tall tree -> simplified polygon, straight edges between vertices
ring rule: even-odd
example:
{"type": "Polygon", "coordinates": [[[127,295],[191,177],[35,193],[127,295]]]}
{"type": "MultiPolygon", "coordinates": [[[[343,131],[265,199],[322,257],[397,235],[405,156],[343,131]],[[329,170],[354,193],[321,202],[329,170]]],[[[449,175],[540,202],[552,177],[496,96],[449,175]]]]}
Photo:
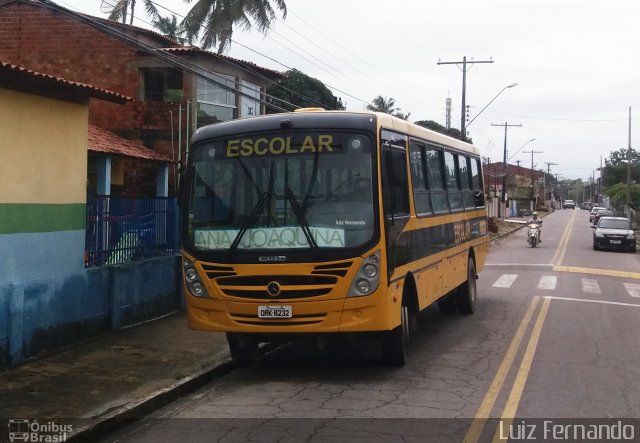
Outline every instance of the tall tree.
{"type": "Polygon", "coordinates": [[[286,103],[290,103],[300,107],[321,107],[327,109],[345,109],[341,101],[333,96],[332,92],[320,81],[294,69],[287,72],[285,79],[279,81],[268,88],[266,92],[269,97],[267,101],[275,107],[267,105],[267,113],[280,112],[279,108],[290,108],[286,103]]]}
{"type": "MultiPolygon", "coordinates": [[[[204,49],[217,47],[218,53],[222,53],[230,47],[234,24],[246,30],[251,28],[253,22],[260,32],[266,34],[276,14],[274,7],[282,12],[282,17],[286,18],[287,11],[285,0],[197,0],[184,19],[182,25],[186,31],[187,39],[191,42],[196,41],[201,33],[200,45],[204,49]]],[[[194,0],[184,0],[189,4],[194,0]]]]}
{"type": "Polygon", "coordinates": [[[376,96],[372,101],[366,108],[371,111],[377,112],[381,112],[389,114],[407,121],[410,117],[410,113],[402,113],[400,108],[395,108],[395,98],[388,98],[381,96],[376,96]]]}
{"type": "Polygon", "coordinates": [[[182,44],[186,44],[186,38],[181,36],[185,31],[178,25],[177,18],[174,14],[170,17],[172,18],[159,16],[158,18],[154,19],[152,23],[155,29],[165,36],[182,44]]]}
{"type": "MultiPolygon", "coordinates": [[[[609,158],[605,160],[605,166],[602,171],[602,174],[605,188],[611,187],[618,183],[626,183],[627,177],[627,167],[629,154],[627,148],[611,152],[609,158]]],[[[637,180],[640,176],[639,163],[640,153],[632,148],[630,153],[631,165],[631,176],[632,180],[637,180]]]]}
{"type": "MultiPolygon", "coordinates": [[[[128,14],[130,18],[129,24],[132,24],[135,13],[136,0],[117,0],[108,18],[109,20],[116,21],[121,21],[122,23],[126,23],[128,14]]],[[[147,14],[154,19],[160,16],[154,2],[151,0],[143,0],[147,14]]]]}
{"type": "Polygon", "coordinates": [[[380,112],[388,114],[392,114],[400,109],[395,109],[395,99],[391,98],[387,98],[380,95],[372,99],[371,103],[366,106],[367,109],[374,112],[380,112]]]}

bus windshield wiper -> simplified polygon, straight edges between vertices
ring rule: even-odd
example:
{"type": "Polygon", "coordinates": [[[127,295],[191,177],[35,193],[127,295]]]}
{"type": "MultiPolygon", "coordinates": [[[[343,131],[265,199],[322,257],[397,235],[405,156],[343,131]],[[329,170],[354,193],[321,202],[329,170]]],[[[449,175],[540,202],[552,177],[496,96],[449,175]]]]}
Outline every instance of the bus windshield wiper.
{"type": "MultiPolygon", "coordinates": [[[[274,166],[272,161],[270,166],[269,183],[267,191],[263,193],[249,215],[242,224],[238,233],[234,239],[229,249],[229,252],[236,252],[242,238],[250,226],[256,223],[260,215],[272,200],[274,191],[274,166]]],[[[258,191],[257,185],[254,184],[258,191]]]]}
{"type": "Polygon", "coordinates": [[[287,186],[285,189],[285,197],[289,202],[293,210],[297,220],[302,229],[307,241],[311,248],[319,253],[320,249],[314,238],[307,221],[304,212],[298,203],[291,189],[287,186]]]}
{"type": "Polygon", "coordinates": [[[288,159],[285,159],[285,197],[291,206],[298,223],[301,227],[308,243],[311,248],[318,254],[320,250],[316,241],[313,236],[305,216],[305,209],[306,199],[311,189],[309,189],[301,207],[298,203],[295,195],[288,185],[288,159]]]}

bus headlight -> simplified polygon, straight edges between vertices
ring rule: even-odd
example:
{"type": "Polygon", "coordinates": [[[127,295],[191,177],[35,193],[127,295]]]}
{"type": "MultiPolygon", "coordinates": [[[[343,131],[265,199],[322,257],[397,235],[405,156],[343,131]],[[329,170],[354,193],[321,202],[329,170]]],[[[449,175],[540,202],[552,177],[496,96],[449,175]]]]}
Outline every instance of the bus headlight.
{"type": "Polygon", "coordinates": [[[375,291],[379,285],[380,263],[380,252],[378,251],[368,257],[367,257],[355,276],[348,294],[348,297],[355,297],[368,295],[375,291]]]}
{"type": "Polygon", "coordinates": [[[206,298],[208,295],[206,291],[205,287],[199,276],[197,271],[193,263],[185,258],[183,258],[183,269],[184,273],[185,285],[187,289],[190,294],[196,297],[201,297],[206,298]]]}

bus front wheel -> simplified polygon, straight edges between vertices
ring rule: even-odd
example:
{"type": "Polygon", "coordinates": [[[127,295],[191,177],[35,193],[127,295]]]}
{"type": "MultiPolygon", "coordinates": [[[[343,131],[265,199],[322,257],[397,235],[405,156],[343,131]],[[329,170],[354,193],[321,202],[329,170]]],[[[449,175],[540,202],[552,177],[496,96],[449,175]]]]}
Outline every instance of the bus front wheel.
{"type": "Polygon", "coordinates": [[[258,343],[250,334],[235,333],[227,332],[226,336],[228,343],[230,353],[233,361],[238,364],[247,364],[253,361],[257,357],[258,343]]]}
{"type": "Polygon", "coordinates": [[[396,366],[404,366],[407,360],[408,354],[408,347],[410,331],[410,314],[408,306],[403,305],[401,309],[401,324],[395,328],[384,333],[383,340],[383,344],[384,360],[389,364],[396,366]]]}

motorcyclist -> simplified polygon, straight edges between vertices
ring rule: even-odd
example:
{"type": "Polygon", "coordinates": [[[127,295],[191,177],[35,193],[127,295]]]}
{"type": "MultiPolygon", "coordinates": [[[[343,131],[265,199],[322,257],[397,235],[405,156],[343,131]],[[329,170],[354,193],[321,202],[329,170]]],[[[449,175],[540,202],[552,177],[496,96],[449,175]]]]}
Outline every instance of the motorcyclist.
{"type": "Polygon", "coordinates": [[[542,222],[541,218],[538,218],[538,214],[535,210],[532,214],[532,217],[528,220],[527,224],[537,224],[538,226],[538,242],[541,243],[541,228],[542,222]]]}

